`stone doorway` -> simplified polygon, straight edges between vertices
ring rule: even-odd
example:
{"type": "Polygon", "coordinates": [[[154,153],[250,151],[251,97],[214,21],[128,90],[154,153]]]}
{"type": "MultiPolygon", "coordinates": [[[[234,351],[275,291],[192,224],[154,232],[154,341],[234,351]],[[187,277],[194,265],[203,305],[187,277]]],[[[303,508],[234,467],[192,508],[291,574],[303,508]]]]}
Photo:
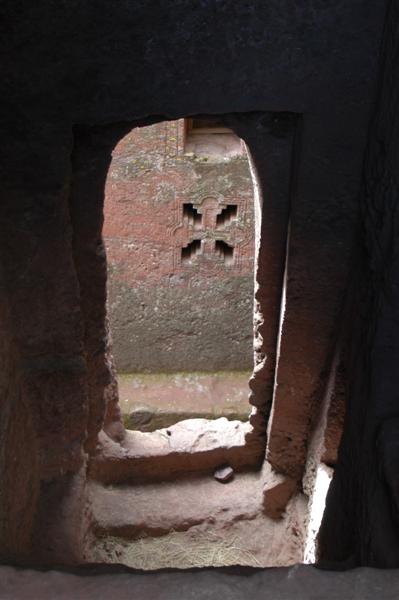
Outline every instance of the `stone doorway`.
{"type": "Polygon", "coordinates": [[[133,129],[115,146],[106,184],[104,236],[108,263],[108,310],[113,336],[113,352],[118,373],[120,403],[126,428],[146,432],[167,427],[188,418],[216,419],[224,416],[229,420],[247,421],[249,416],[248,383],[253,367],[253,303],[255,238],[253,185],[245,144],[229,127],[222,126],[220,118],[211,116],[170,121],[133,129]]]}
{"type": "MultiPolygon", "coordinates": [[[[254,254],[249,296],[255,307],[250,338],[254,367],[249,382],[251,412],[247,421],[222,417],[214,419],[187,419],[150,431],[125,429],[121,421],[116,379],[106,390],[107,409],[103,428],[88,461],[89,526],[87,530],[85,560],[122,563],[143,568],[199,566],[240,563],[255,566],[273,566],[300,562],[303,557],[306,505],[298,480],[275,472],[265,458],[267,425],[273,396],[281,307],[281,293],[285,267],[292,184],[294,142],[298,118],[292,114],[254,113],[246,115],[222,115],[221,120],[249,149],[249,165],[253,186],[251,197],[254,207],[254,254]],[[192,556],[191,565],[169,551],[176,544],[182,547],[184,556],[192,556]],[[156,562],[142,563],[142,556],[158,556],[156,562]],[[168,564],[162,563],[162,554],[170,557],[168,564]],[[265,540],[275,540],[265,547],[265,540]]],[[[242,203],[218,190],[211,190],[203,186],[198,197],[192,192],[166,198],[173,205],[166,219],[150,221],[150,229],[173,241],[168,261],[166,250],[149,240],[141,260],[134,260],[135,276],[141,275],[141,281],[152,281],[155,291],[166,279],[169,290],[198,270],[204,281],[224,269],[226,273],[240,275],[245,264],[245,235],[241,236],[242,203]]],[[[105,130],[101,153],[108,166],[111,161],[111,149],[132,130],[132,125],[122,124],[105,130]]],[[[123,181],[117,212],[120,230],[125,235],[129,220],[129,181],[123,181]]],[[[118,185],[119,172],[131,176],[129,161],[122,153],[116,173],[108,175],[108,185],[118,185]]],[[[124,259],[123,249],[136,253],[135,240],[116,235],[116,255],[124,259]]],[[[163,161],[167,164],[180,138],[163,134],[163,161]]],[[[143,230],[145,212],[160,196],[155,193],[150,196],[149,206],[143,208],[144,198],[134,214],[134,223],[143,230]]],[[[132,168],[135,175],[149,170],[144,153],[132,168]]],[[[199,154],[205,150],[203,134],[193,133],[199,154]]],[[[152,345],[152,358],[158,365],[171,354],[155,352],[152,345]]],[[[125,286],[132,272],[122,270],[118,275],[125,286]]],[[[198,167],[210,166],[213,172],[217,165],[201,159],[198,167]]],[[[197,296],[202,285],[185,287],[197,296]]],[[[196,362],[209,357],[197,351],[196,362]]],[[[187,352],[175,353],[178,359],[186,358],[187,352]]],[[[138,126],[160,121],[150,118],[138,126]]],[[[152,293],[148,291],[143,301],[145,306],[152,293]]],[[[154,186],[156,178],[150,177],[149,187],[154,186]]],[[[220,147],[212,140],[212,152],[220,147]]],[[[230,319],[229,330],[237,323],[230,319]]],[[[145,343],[140,348],[145,356],[145,343]]]]}

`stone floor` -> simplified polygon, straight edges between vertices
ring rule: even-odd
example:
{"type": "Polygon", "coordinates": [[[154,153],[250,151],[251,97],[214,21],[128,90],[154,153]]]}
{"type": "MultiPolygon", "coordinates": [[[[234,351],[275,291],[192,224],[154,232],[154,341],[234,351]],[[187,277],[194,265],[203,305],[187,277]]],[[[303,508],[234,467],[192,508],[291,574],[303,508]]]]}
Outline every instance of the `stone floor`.
{"type": "Polygon", "coordinates": [[[147,573],[109,566],[92,566],[71,572],[54,570],[46,571],[0,567],[0,600],[190,600],[397,600],[399,596],[399,570],[377,570],[364,568],[343,572],[320,571],[311,566],[295,566],[288,568],[258,569],[243,568],[219,569],[207,569],[191,571],[162,571],[147,573]]]}
{"type": "Polygon", "coordinates": [[[122,374],[118,375],[119,394],[121,407],[127,428],[146,432],[169,426],[181,420],[193,418],[203,418],[212,419],[224,416],[230,419],[247,420],[250,410],[248,400],[249,390],[248,383],[251,372],[243,371],[232,372],[202,373],[146,374],[122,374]]]}
{"type": "Polygon", "coordinates": [[[258,567],[291,565],[302,561],[306,535],[305,524],[307,499],[301,494],[291,500],[283,517],[277,520],[267,517],[263,510],[263,488],[267,471],[255,473],[237,473],[229,483],[221,483],[215,480],[212,475],[182,479],[171,482],[105,486],[92,482],[90,488],[89,503],[91,507],[93,524],[88,562],[122,563],[130,567],[151,570],[162,568],[182,568],[241,565],[258,567]]]}

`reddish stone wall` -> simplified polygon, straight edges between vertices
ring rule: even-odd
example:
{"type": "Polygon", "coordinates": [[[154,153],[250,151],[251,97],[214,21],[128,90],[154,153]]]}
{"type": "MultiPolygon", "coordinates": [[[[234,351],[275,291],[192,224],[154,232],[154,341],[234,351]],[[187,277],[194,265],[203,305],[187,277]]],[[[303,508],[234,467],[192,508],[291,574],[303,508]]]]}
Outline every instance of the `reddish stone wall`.
{"type": "MultiPolygon", "coordinates": [[[[267,398],[258,406],[270,405],[274,379],[275,353],[288,217],[291,223],[288,264],[286,320],[282,336],[277,391],[274,418],[292,413],[274,432],[284,431],[289,448],[301,422],[300,439],[307,437],[306,423],[315,403],[340,316],[339,303],[347,284],[357,217],[357,202],[363,149],[375,83],[378,47],[385,5],[368,0],[298,4],[298,11],[282,0],[243,2],[114,3],[82,1],[78,3],[30,3],[23,12],[19,3],[8,3],[4,35],[10,61],[4,61],[3,131],[0,257],[0,309],[2,323],[0,405],[0,556],[9,560],[43,560],[47,564],[62,563],[43,533],[50,531],[64,549],[63,536],[35,522],[40,513],[60,519],[68,493],[58,493],[66,472],[78,472],[84,456],[82,451],[87,432],[92,447],[105,407],[102,389],[106,388],[106,331],[104,319],[105,271],[99,230],[104,180],[109,153],[108,136],[120,140],[117,130],[148,117],[227,113],[247,122],[256,151],[254,159],[261,184],[259,197],[265,208],[261,219],[257,298],[265,321],[258,324],[257,396],[267,398]],[[261,115],[266,110],[303,115],[289,155],[282,141],[278,115],[261,115]],[[90,146],[82,162],[71,161],[71,154],[79,147],[78,130],[87,127],[90,146]],[[292,156],[293,177],[286,178],[292,156]],[[57,492],[57,501],[48,502],[53,490],[57,492]],[[35,529],[36,545],[30,542],[35,529]]],[[[368,327],[397,331],[377,309],[363,326],[367,362],[360,361],[355,380],[368,386],[371,361],[378,357],[368,390],[360,385],[354,397],[343,462],[352,464],[354,476],[344,466],[341,482],[352,487],[331,506],[331,548],[337,548],[337,517],[343,513],[342,530],[365,533],[353,543],[376,550],[366,539],[371,530],[360,519],[376,513],[372,504],[377,498],[383,520],[374,519],[386,554],[386,531],[396,536],[396,528],[385,518],[390,514],[382,479],[375,490],[367,474],[377,477],[378,469],[368,469],[375,452],[374,404],[369,405],[366,431],[358,424],[371,391],[390,402],[396,385],[397,353],[374,354],[368,327]]],[[[379,240],[378,228],[392,222],[392,198],[383,194],[381,203],[368,202],[366,213],[376,219],[367,226],[370,240],[379,240]]],[[[142,329],[154,341],[157,327],[145,305],[152,289],[136,286],[131,294],[132,318],[138,319],[142,300],[142,329]]],[[[395,273],[396,263],[380,259],[378,244],[370,255],[381,292],[397,307],[394,285],[390,291],[386,274],[395,273]]],[[[207,320],[236,307],[238,278],[209,281],[222,292],[232,288],[225,306],[217,304],[207,320]]],[[[170,301],[182,314],[189,290],[192,313],[205,287],[179,287],[176,282],[170,301]]],[[[151,352],[161,369],[168,357],[159,343],[151,352]]],[[[152,302],[160,303],[165,287],[153,285],[152,302]]],[[[178,322],[172,338],[180,343],[178,356],[185,356],[186,347],[178,337],[178,322]]],[[[369,153],[376,165],[396,164],[393,153],[386,162],[369,153]]],[[[207,356],[197,337],[197,353],[210,363],[215,355],[207,356]]],[[[397,149],[394,139],[379,135],[389,149],[397,149]]],[[[298,466],[304,453],[290,452],[289,458],[298,466]]],[[[398,111],[384,110],[391,131],[390,117],[398,111]]],[[[139,346],[128,335],[129,348],[139,346]]],[[[373,564],[388,565],[379,557],[373,564]]],[[[232,311],[231,324],[238,326],[232,311]]]]}
{"type": "Polygon", "coordinates": [[[229,157],[225,147],[219,149],[213,140],[229,140],[234,134],[212,134],[195,138],[210,142],[208,154],[203,145],[195,155],[184,143],[184,119],[133,129],[115,148],[106,187],[104,236],[107,250],[109,270],[109,308],[117,368],[123,371],[208,370],[252,368],[252,333],[254,238],[253,191],[247,156],[243,142],[241,154],[229,157]]]}

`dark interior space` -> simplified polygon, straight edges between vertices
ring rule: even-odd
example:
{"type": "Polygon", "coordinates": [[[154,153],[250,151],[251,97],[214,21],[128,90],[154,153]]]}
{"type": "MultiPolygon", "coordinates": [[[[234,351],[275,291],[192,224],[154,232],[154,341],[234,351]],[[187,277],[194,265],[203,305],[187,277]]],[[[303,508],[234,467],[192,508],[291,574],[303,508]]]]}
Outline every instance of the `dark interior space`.
{"type": "MultiPolygon", "coordinates": [[[[83,0],[64,3],[5,0],[2,5],[2,114],[0,234],[0,598],[106,598],[114,590],[117,598],[233,597],[276,598],[279,590],[288,598],[318,592],[320,597],[395,598],[399,583],[399,281],[399,78],[399,1],[345,0],[319,3],[284,0],[125,1],[83,0]],[[198,161],[197,174],[225,151],[234,166],[243,150],[248,153],[253,189],[254,224],[253,333],[248,422],[236,425],[224,418],[202,424],[195,442],[188,442],[189,421],[163,428],[159,434],[124,429],[107,304],[107,255],[103,236],[105,191],[114,150],[133,129],[184,119],[183,151],[198,161]],[[328,491],[315,526],[316,497],[320,480],[328,491]],[[213,158],[204,156],[210,136],[213,158]]],[[[175,248],[177,260],[188,265],[199,259],[205,243],[198,233],[204,224],[203,206],[216,206],[213,257],[230,270],[240,265],[245,239],[238,244],[224,233],[239,224],[241,205],[230,198],[212,197],[201,187],[201,203],[189,191],[179,199],[179,217],[193,235],[175,248]]],[[[175,136],[165,128],[165,160],[171,158],[175,136]]],[[[207,370],[207,344],[198,347],[198,370],[207,370]]],[[[144,163],[125,165],[133,181],[144,163]]],[[[225,289],[232,307],[237,297],[233,287],[225,289]]]]}

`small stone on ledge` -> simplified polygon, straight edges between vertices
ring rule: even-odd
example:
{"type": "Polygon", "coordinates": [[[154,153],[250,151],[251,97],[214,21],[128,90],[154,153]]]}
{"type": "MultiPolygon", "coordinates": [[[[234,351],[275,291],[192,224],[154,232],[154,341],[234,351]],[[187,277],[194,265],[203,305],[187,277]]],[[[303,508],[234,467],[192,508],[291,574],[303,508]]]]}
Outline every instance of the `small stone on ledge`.
{"type": "Polygon", "coordinates": [[[214,478],[218,481],[222,483],[226,483],[231,480],[234,476],[234,471],[232,467],[228,465],[225,465],[215,470],[214,474],[214,478]]]}

